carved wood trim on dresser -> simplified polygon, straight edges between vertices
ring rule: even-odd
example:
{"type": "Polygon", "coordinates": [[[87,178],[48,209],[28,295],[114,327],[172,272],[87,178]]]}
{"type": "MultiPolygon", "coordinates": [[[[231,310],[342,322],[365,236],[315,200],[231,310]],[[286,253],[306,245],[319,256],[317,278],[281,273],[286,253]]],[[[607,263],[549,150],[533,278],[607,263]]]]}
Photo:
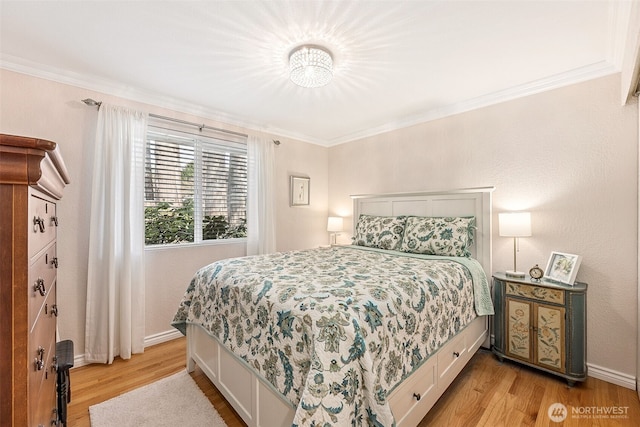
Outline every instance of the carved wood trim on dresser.
{"type": "Polygon", "coordinates": [[[0,386],[0,426],[49,426],[56,419],[55,360],[55,339],[57,309],[55,297],[57,258],[56,248],[57,226],[56,205],[66,184],[71,181],[56,143],[42,139],[0,134],[0,360],[2,364],[0,386]]]}

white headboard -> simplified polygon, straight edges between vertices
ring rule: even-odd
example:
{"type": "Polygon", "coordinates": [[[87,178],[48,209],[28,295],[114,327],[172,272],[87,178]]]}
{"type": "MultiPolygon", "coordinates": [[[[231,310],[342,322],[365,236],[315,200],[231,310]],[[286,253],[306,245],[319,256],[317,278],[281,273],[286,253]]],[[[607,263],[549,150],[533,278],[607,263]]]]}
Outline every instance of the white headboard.
{"type": "Polygon", "coordinates": [[[482,265],[488,277],[491,277],[492,268],[491,249],[491,220],[492,212],[491,197],[494,187],[464,189],[408,193],[399,193],[360,195],[351,195],[354,203],[353,218],[353,229],[355,234],[357,220],[361,214],[389,216],[405,215],[439,217],[450,216],[476,216],[476,228],[474,238],[474,244],[471,249],[472,257],[476,258],[482,265]]]}

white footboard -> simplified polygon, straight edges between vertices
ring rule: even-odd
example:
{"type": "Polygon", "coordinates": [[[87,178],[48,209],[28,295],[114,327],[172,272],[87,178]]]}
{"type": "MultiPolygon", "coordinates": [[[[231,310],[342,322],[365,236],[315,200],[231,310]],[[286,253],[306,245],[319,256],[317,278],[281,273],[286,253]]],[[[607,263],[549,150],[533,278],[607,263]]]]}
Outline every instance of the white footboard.
{"type": "MultiPolygon", "coordinates": [[[[249,427],[266,427],[291,426],[296,409],[266,382],[254,373],[243,360],[239,359],[205,331],[202,327],[189,324],[187,328],[187,369],[192,372],[196,362],[233,407],[249,427]]],[[[484,316],[476,319],[429,358],[425,363],[390,394],[389,402],[398,427],[417,425],[488,337],[488,317],[484,316]]]]}
{"type": "Polygon", "coordinates": [[[296,409],[267,383],[259,377],[247,366],[245,362],[237,357],[199,326],[188,324],[187,329],[187,370],[192,371],[196,362],[249,427],[264,427],[291,426],[296,409]]]}

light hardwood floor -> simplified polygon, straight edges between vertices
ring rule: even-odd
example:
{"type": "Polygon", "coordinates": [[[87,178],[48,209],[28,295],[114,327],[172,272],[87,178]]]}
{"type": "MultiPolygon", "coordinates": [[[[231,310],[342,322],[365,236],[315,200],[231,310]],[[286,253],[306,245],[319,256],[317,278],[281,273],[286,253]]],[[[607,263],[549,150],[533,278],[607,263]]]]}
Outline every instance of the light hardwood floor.
{"type": "MultiPolygon", "coordinates": [[[[480,350],[472,359],[459,376],[418,426],[510,426],[640,426],[640,402],[635,391],[592,378],[571,388],[561,379],[509,362],[500,363],[489,351],[480,350]],[[553,403],[561,403],[568,408],[568,415],[563,423],[553,423],[549,417],[548,410],[553,403]],[[592,413],[612,410],[625,413],[616,419],[592,413]],[[586,418],[586,410],[591,412],[591,418],[586,418]],[[572,414],[577,409],[581,414],[572,414]]],[[[185,368],[186,339],[181,338],[147,348],[144,354],[138,355],[127,361],[118,359],[111,365],[91,365],[72,369],[71,374],[72,401],[68,412],[68,427],[90,427],[88,410],[90,406],[175,373],[185,368]]],[[[200,369],[196,369],[192,376],[230,427],[245,425],[200,369]]]]}

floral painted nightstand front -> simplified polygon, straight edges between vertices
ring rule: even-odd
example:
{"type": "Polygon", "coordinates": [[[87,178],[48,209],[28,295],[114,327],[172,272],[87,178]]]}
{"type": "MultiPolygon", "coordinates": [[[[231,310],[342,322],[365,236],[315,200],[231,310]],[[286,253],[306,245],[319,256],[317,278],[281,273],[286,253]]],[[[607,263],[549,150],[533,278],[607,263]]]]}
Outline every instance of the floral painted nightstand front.
{"type": "Polygon", "coordinates": [[[577,381],[584,381],[587,375],[586,358],[586,298],[587,284],[578,282],[573,286],[544,281],[537,282],[529,277],[518,279],[508,277],[503,273],[496,273],[493,277],[495,314],[493,320],[495,343],[492,350],[501,361],[506,358],[565,378],[571,386],[577,381]]]}

